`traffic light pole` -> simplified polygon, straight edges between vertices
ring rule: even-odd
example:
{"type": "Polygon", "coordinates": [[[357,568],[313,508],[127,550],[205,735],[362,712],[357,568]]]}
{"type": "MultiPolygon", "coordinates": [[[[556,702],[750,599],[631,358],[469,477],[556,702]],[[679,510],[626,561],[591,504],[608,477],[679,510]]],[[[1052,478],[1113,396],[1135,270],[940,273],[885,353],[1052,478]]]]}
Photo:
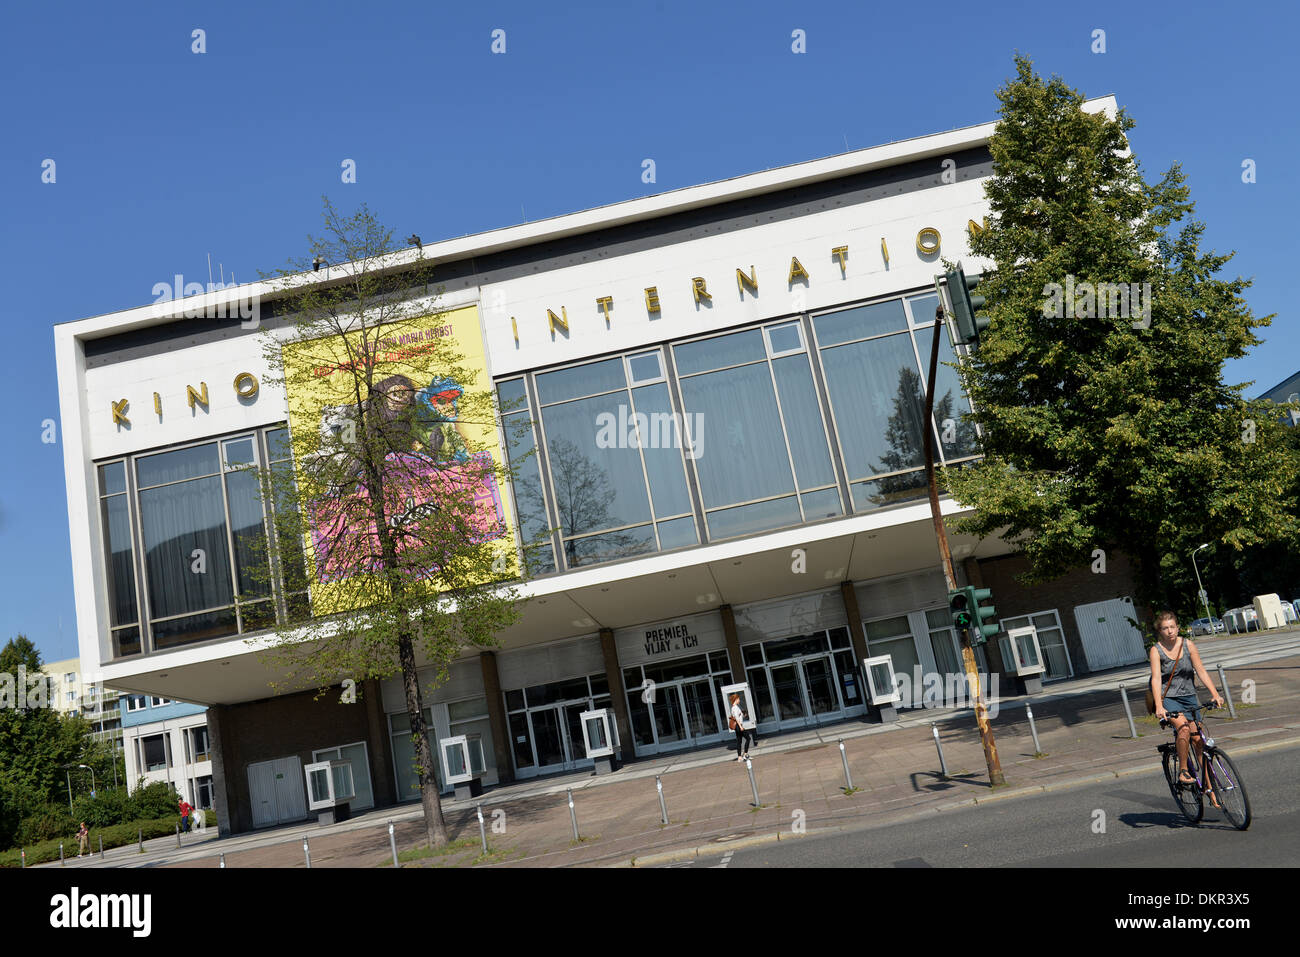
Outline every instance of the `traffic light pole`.
{"type": "MultiPolygon", "coordinates": [[[[939,338],[943,331],[944,311],[941,298],[937,308],[927,382],[924,439],[925,462],[932,519],[949,593],[957,590],[955,572],[945,527],[941,515],[934,465],[934,442],[933,401],[939,350],[939,338]]],[[[982,740],[991,785],[997,786],[1005,783],[985,703],[981,694],[977,668],[969,628],[957,630],[961,637],[962,658],[969,688],[974,698],[976,718],[982,740]]],[[[975,612],[973,627],[980,628],[979,612],[975,612]]]]}

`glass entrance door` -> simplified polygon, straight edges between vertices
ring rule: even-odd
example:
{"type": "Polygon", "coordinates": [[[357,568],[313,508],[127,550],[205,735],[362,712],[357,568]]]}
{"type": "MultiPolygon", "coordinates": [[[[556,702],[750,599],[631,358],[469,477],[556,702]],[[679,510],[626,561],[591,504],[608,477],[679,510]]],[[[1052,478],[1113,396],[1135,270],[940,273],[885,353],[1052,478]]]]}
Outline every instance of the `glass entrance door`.
{"type": "Polygon", "coordinates": [[[569,763],[574,764],[588,760],[586,752],[582,730],[581,714],[586,711],[591,710],[587,703],[565,705],[563,708],[568,749],[569,763]]]}
{"type": "Polygon", "coordinates": [[[702,738],[719,734],[719,722],[715,706],[711,679],[706,679],[684,682],[680,688],[684,706],[688,733],[693,738],[702,738]]]}
{"type": "Polygon", "coordinates": [[[819,716],[838,712],[840,708],[836,692],[829,658],[825,656],[801,659],[799,663],[810,716],[815,719],[819,716]]]}
{"type": "Polygon", "coordinates": [[[783,725],[796,721],[801,722],[807,717],[798,665],[794,662],[770,665],[770,673],[777,710],[777,718],[783,725]]]}
{"type": "Polygon", "coordinates": [[[536,754],[536,765],[542,770],[551,769],[555,766],[563,766],[566,762],[565,747],[562,737],[559,708],[543,708],[531,711],[530,716],[533,742],[536,754]]]}

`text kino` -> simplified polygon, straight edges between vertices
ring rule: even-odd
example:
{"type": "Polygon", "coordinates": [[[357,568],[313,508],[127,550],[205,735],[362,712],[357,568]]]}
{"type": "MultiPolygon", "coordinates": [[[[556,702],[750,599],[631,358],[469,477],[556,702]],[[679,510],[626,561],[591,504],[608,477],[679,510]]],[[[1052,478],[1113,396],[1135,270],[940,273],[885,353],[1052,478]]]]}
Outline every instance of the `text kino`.
{"type": "MultiPolygon", "coordinates": [[[[258,396],[259,384],[255,376],[247,372],[241,372],[233,379],[233,389],[238,399],[251,400],[258,396]]],[[[200,388],[196,390],[191,384],[186,387],[188,407],[192,410],[197,406],[201,406],[205,412],[209,412],[209,400],[208,387],[206,381],[200,381],[200,388]]],[[[111,402],[112,418],[113,424],[130,426],[130,421],[127,415],[129,408],[129,400],[125,398],[111,402]]],[[[162,419],[162,399],[160,393],[153,393],[155,415],[162,419]]]]}
{"type": "Polygon", "coordinates": [[[687,625],[674,626],[647,630],[645,634],[645,652],[647,656],[662,654],[671,651],[680,651],[685,649],[698,647],[698,637],[690,634],[687,625]]]}

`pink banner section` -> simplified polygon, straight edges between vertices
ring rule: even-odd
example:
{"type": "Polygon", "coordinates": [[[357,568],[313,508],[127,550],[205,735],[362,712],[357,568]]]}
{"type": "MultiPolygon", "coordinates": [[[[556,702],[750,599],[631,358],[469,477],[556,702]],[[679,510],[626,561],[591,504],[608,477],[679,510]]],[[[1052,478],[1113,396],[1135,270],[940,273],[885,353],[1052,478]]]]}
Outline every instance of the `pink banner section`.
{"type": "MultiPolygon", "coordinates": [[[[464,520],[476,531],[471,541],[477,544],[502,535],[505,525],[501,499],[490,454],[483,451],[472,456],[466,464],[441,466],[424,456],[406,453],[390,454],[385,461],[385,521],[396,532],[398,554],[419,546],[401,532],[404,525],[414,525],[443,510],[456,509],[458,514],[446,514],[447,521],[464,520]]],[[[368,490],[362,485],[355,495],[318,501],[312,511],[312,536],[319,565],[318,576],[321,582],[338,581],[361,571],[373,571],[379,566],[380,546],[370,507],[368,490]]]]}

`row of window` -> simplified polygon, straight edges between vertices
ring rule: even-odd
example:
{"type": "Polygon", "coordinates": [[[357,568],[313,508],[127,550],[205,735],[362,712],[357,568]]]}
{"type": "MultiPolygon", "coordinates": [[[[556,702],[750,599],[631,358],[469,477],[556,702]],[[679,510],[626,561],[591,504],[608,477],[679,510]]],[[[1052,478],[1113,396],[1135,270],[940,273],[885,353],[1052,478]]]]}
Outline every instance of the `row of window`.
{"type": "MultiPolygon", "coordinates": [[[[137,766],[141,771],[150,772],[169,769],[176,765],[171,736],[167,731],[154,734],[137,737],[134,743],[137,766]]],[[[210,744],[207,725],[182,729],[182,739],[185,751],[184,759],[186,763],[196,763],[211,759],[210,744]]]]}
{"type": "MultiPolygon", "coordinates": [[[[924,497],[924,392],[937,298],[929,293],[667,345],[498,382],[510,458],[518,473],[515,487],[519,524],[536,574],[573,568],[650,552],[690,546],[874,509],[924,497]]],[[[933,432],[937,453],[946,464],[970,460],[977,453],[975,433],[961,418],[970,409],[954,369],[941,363],[937,371],[933,432]]],[[[956,361],[946,333],[940,339],[940,363],[956,361]]]]}
{"type": "MultiPolygon", "coordinates": [[[[939,366],[934,421],[923,425],[924,379],[933,333],[934,294],[924,294],[768,324],[499,381],[509,458],[518,471],[513,500],[534,575],[832,518],[924,497],[923,429],[932,428],[939,456],[947,463],[966,461],[976,454],[975,435],[960,419],[969,408],[953,368],[939,366]]],[[[263,573],[280,503],[264,501],[253,466],[290,473],[293,457],[286,427],[276,427],[98,463],[99,501],[105,540],[110,620],[114,658],[259,630],[308,611],[306,591],[285,589],[284,580],[302,582],[301,554],[273,582],[263,573]]],[[[953,362],[954,354],[943,333],[939,358],[953,362]]]]}
{"type": "Polygon", "coordinates": [[[277,427],[154,453],[126,457],[98,465],[100,505],[105,539],[111,633],[115,658],[261,629],[307,606],[305,593],[285,594],[281,579],[272,584],[266,575],[268,528],[273,529],[277,504],[265,505],[254,467],[265,466],[280,474],[292,469],[287,428],[277,427]]]}

